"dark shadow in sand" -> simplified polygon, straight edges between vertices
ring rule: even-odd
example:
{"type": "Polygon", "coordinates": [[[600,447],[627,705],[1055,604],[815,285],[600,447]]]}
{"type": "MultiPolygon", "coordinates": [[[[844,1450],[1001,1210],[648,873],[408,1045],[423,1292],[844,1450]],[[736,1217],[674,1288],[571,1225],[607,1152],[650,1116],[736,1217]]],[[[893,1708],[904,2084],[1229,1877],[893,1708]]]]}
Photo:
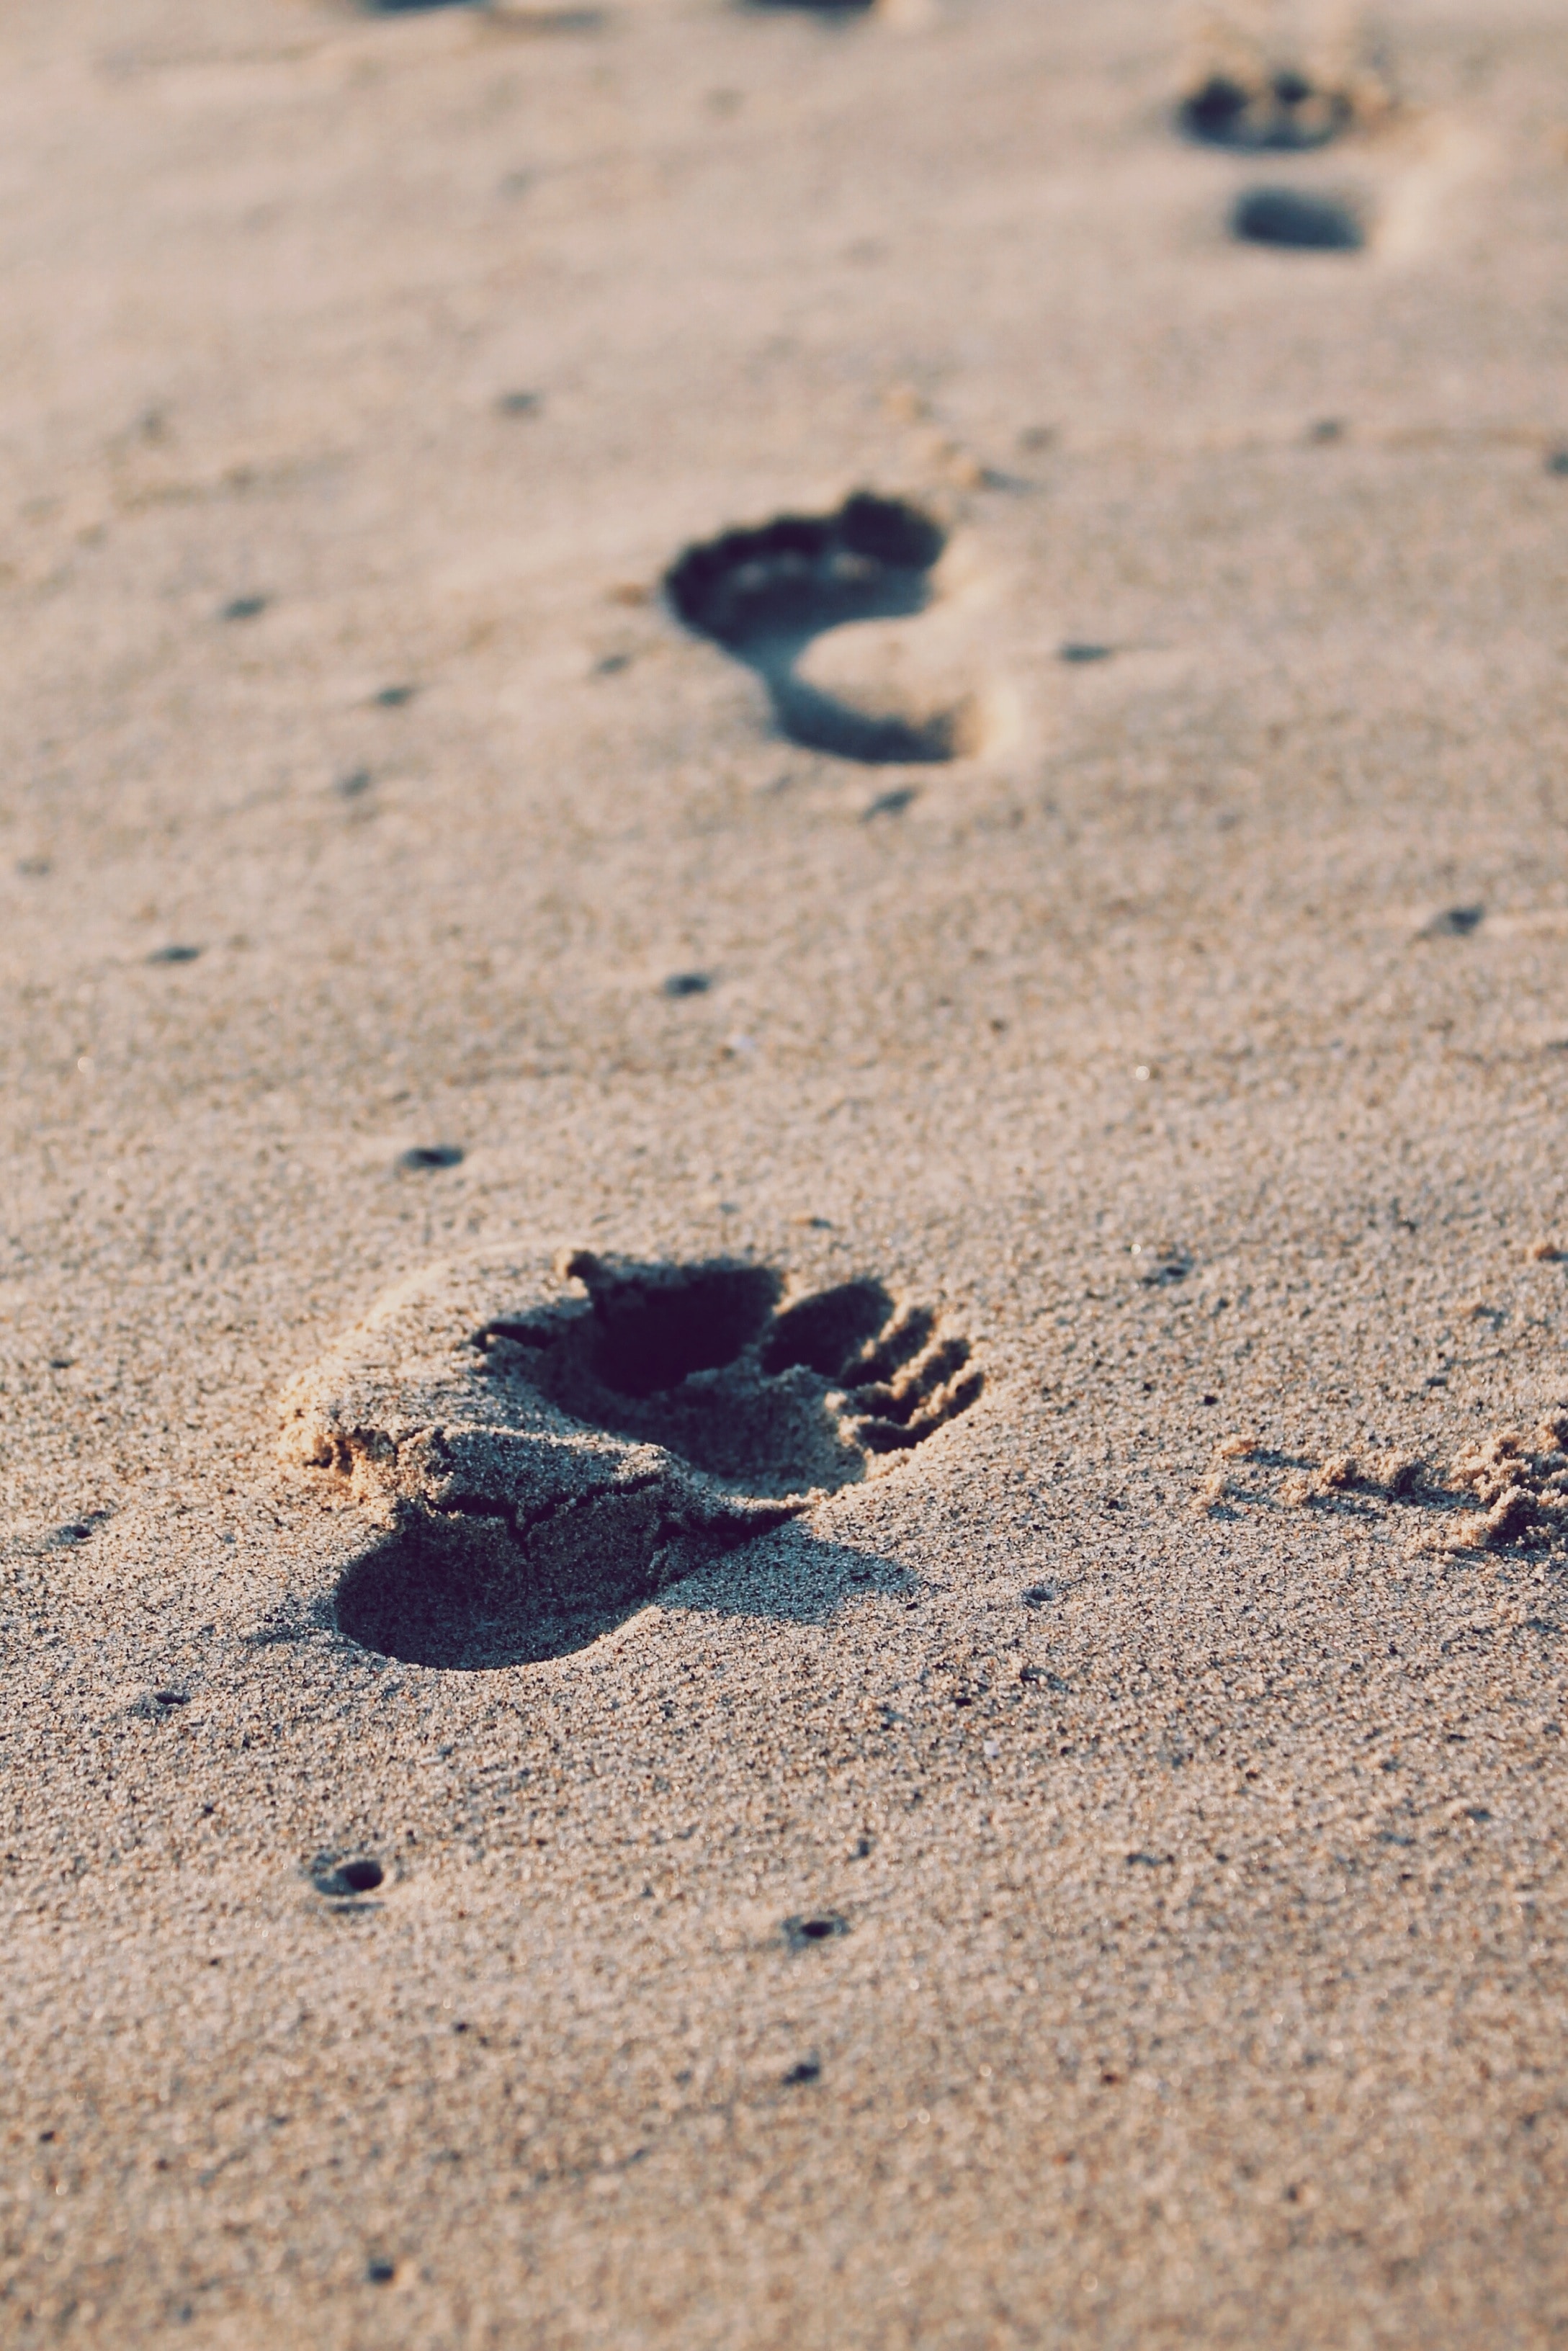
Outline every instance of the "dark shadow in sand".
{"type": "Polygon", "coordinates": [[[1282,69],[1243,81],[1225,72],[1214,72],[1182,101],[1177,113],[1179,127],[1194,141],[1242,152],[1300,152],[1320,147],[1340,136],[1351,124],[1354,110],[1345,91],[1318,84],[1296,70],[1282,69]]]}
{"type": "Polygon", "coordinates": [[[594,1597],[552,1593],[529,1583],[526,1555],[519,1552],[511,1573],[497,1573],[495,1548],[468,1540],[461,1521],[405,1530],[383,1539],[350,1565],[340,1582],[330,1617],[339,1631],[361,1646],[401,1662],[457,1671],[490,1670],[562,1657],[584,1649],[656,1600],[663,1609],[821,1625],[857,1594],[906,1593],[914,1582],[907,1571],[883,1556],[822,1539],[797,1520],[725,1552],[675,1583],[594,1597]]]}
{"type": "Polygon", "coordinates": [[[736,529],[686,549],[665,574],[664,591],[676,616],[752,669],[766,685],[781,731],[800,747],[872,765],[944,764],[966,751],[964,713],[941,712],[921,721],[865,713],[814,687],[797,674],[800,657],[816,636],[851,622],[913,617],[931,602],[930,574],[943,553],[946,536],[935,520],[905,502],[857,492],[830,516],[785,515],[757,528],[736,529]]]}
{"type": "Polygon", "coordinates": [[[1232,235],[1239,241],[1290,251],[1351,253],[1362,251],[1366,243],[1366,227],[1357,210],[1345,200],[1289,187],[1261,187],[1244,193],[1234,206],[1231,217],[1232,235]]]}

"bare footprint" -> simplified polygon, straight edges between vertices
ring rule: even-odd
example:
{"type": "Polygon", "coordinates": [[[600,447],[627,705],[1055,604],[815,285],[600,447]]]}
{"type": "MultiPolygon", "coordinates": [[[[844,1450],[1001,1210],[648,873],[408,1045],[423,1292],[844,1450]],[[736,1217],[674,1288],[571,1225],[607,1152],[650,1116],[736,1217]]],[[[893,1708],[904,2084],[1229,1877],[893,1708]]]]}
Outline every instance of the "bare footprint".
{"type": "Polygon", "coordinates": [[[767,687],[780,730],[803,747],[870,765],[937,764],[971,755],[982,747],[987,730],[982,697],[954,676],[929,634],[904,625],[936,601],[933,577],[948,542],[939,524],[911,504],[859,491],[827,516],[783,515],[760,527],[735,529],[685,550],[665,575],[664,591],[677,617],[751,668],[767,687]]]}
{"type": "Polygon", "coordinates": [[[967,1341],[921,1305],[900,1305],[871,1277],[792,1298],[777,1270],[748,1261],[643,1265],[579,1252],[555,1263],[460,1262],[392,1292],[341,1347],[297,1383],[286,1399],[285,1457],[377,1512],[385,1532],[341,1577],[335,1604],[339,1629],[369,1648],[417,1663],[465,1667],[516,1663],[575,1649],[669,1584],[807,1509],[829,1492],[883,1471],[974,1403],[984,1383],[967,1341]]]}
{"type": "Polygon", "coordinates": [[[1364,249],[1368,233],[1364,205],[1352,196],[1282,185],[1252,188],[1237,200],[1231,214],[1231,233],[1239,241],[1289,251],[1353,253],[1364,249]]]}
{"type": "Polygon", "coordinates": [[[1309,151],[1324,145],[1352,131],[1372,129],[1392,116],[1396,105],[1386,73],[1369,52],[1353,20],[1342,12],[1315,40],[1278,36],[1262,7],[1217,14],[1204,26],[1190,59],[1186,93],[1177,106],[1176,120],[1185,135],[1202,143],[1247,153],[1309,151]]]}

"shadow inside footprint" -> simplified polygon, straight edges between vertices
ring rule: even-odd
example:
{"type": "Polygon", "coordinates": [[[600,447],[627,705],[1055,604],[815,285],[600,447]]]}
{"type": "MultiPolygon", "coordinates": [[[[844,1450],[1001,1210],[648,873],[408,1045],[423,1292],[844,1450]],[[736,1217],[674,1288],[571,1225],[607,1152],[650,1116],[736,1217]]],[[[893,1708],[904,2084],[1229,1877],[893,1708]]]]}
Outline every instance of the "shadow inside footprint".
{"type": "Polygon", "coordinates": [[[905,1570],[882,1557],[818,1539],[796,1523],[748,1542],[743,1561],[719,1552],[674,1589],[645,1588],[590,1597],[562,1588],[544,1589],[520,1575],[460,1520],[412,1523],[356,1560],[340,1582],[334,1611],[339,1630],[361,1646],[403,1663],[455,1671],[484,1671],[537,1663],[576,1654],[632,1617],[656,1596],[665,1608],[799,1623],[826,1623],[848,1599],[870,1592],[907,1592],[913,1580],[905,1570]]]}
{"type": "Polygon", "coordinates": [[[588,1291],[588,1303],[489,1323],[477,1336],[491,1379],[518,1378],[586,1426],[660,1447],[705,1475],[755,1499],[789,1500],[860,1479],[868,1456],[909,1449],[974,1401],[982,1384],[967,1341],[955,1333],[938,1341],[931,1309],[897,1310],[882,1283],[868,1278],[840,1284],[779,1309],[780,1279],[770,1268],[723,1260],[695,1265],[645,1265],[577,1253],[566,1269],[588,1291]]]}
{"type": "Polygon", "coordinates": [[[1344,200],[1282,186],[1260,188],[1245,193],[1233,207],[1231,231],[1239,241],[1291,250],[1330,252],[1360,252],[1367,242],[1364,225],[1356,210],[1344,200]]]}
{"type": "MultiPolygon", "coordinates": [[[[825,1493],[864,1478],[873,1458],[911,1449],[976,1402],[984,1383],[967,1340],[924,1306],[898,1307],[879,1280],[861,1277],[781,1304],[783,1280],[771,1268],[737,1260],[653,1265],[577,1253],[559,1271],[580,1289],[486,1321],[438,1399],[425,1397],[440,1433],[405,1444],[403,1471],[392,1470],[392,1531],[345,1570],[335,1596],[337,1627],[361,1646],[415,1664],[475,1667],[533,1661],[578,1650],[659,1593],[771,1534],[782,1541],[727,1577],[716,1605],[796,1616],[831,1605],[831,1593],[898,1573],[787,1525],[825,1493]],[[405,1470],[417,1456],[433,1465],[428,1488],[411,1483],[405,1470]]],[[[314,1464],[376,1480],[397,1458],[398,1444],[357,1415],[311,1441],[314,1464]]]]}
{"type": "Polygon", "coordinates": [[[1197,141],[1240,152],[1301,151],[1324,145],[1347,129],[1354,114],[1351,99],[1343,90],[1317,84],[1305,74],[1287,68],[1246,78],[1226,71],[1212,72],[1181,102],[1176,118],[1183,131],[1197,141]]]}
{"type": "Polygon", "coordinates": [[[861,709],[800,675],[800,658],[816,638],[851,623],[904,619],[923,611],[932,601],[930,574],[945,550],[946,535],[936,523],[911,504],[860,492],[827,517],[784,515],[757,528],[736,529],[686,549],[664,576],[664,593],[679,619],[749,666],[766,684],[781,732],[804,747],[872,765],[943,763],[975,748],[976,721],[972,704],[910,714],[861,709]]]}

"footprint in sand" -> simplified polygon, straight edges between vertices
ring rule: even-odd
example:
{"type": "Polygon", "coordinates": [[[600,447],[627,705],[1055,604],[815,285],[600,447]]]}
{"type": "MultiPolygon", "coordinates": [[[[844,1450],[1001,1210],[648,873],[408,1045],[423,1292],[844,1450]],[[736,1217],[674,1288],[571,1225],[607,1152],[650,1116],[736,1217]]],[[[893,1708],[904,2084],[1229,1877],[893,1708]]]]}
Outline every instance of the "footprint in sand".
{"type": "Polygon", "coordinates": [[[1485,162],[1485,144],[1458,120],[1406,104],[1397,95],[1388,67],[1343,14],[1321,10],[1318,37],[1279,37],[1265,10],[1235,11],[1209,21],[1190,60],[1186,89],[1176,109],[1176,126],[1190,141],[1243,156],[1300,156],[1301,177],[1247,189],[1229,208],[1228,232],[1236,242],[1291,253],[1375,254],[1383,262],[1416,257],[1433,243],[1437,212],[1457,186],[1485,162]],[[1356,152],[1355,186],[1328,185],[1316,177],[1311,152],[1342,141],[1356,152]]]}
{"type": "Polygon", "coordinates": [[[1241,242],[1295,251],[1329,252],[1360,252],[1367,243],[1367,225],[1363,206],[1355,199],[1285,186],[1251,189],[1238,199],[1231,214],[1232,235],[1241,242]]]}
{"type": "Polygon", "coordinates": [[[1396,102],[1385,70],[1354,26],[1341,16],[1314,40],[1280,37],[1249,11],[1245,17],[1216,16],[1207,23],[1189,60],[1186,91],[1176,108],[1176,124],[1186,136],[1200,143],[1245,153],[1301,152],[1321,147],[1353,131],[1375,129],[1396,112],[1396,102]]]}
{"type": "Polygon", "coordinates": [[[908,624],[939,600],[936,575],[947,547],[946,534],[936,521],[911,504],[859,491],[826,516],[784,515],[756,528],[737,528],[685,550],[664,575],[664,594],[679,620],[749,667],[766,685],[780,731],[801,747],[869,765],[938,764],[974,755],[990,733],[983,697],[958,675],[930,621],[913,630],[908,624]]]}
{"type": "Polygon", "coordinates": [[[461,1261],[392,1291],[339,1350],[298,1382],[286,1399],[285,1456],[382,1514],[386,1533],[341,1576],[334,1602],[338,1628],[365,1647],[416,1664],[471,1667],[525,1662],[574,1650],[685,1574],[806,1510],[827,1493],[883,1471],[976,1402],[984,1382],[967,1342],[925,1306],[898,1303],[878,1280],[864,1278],[795,1296],[774,1269],[744,1261],[638,1264],[580,1252],[555,1262],[461,1261]]]}

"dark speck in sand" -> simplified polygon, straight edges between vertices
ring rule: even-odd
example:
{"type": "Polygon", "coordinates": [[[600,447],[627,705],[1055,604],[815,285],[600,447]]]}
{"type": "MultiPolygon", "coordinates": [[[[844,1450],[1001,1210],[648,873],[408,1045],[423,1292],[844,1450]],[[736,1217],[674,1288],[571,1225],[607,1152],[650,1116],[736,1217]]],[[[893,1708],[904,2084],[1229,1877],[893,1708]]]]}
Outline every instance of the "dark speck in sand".
{"type": "Polygon", "coordinates": [[[313,1873],[312,1881],[318,1893],[339,1901],[371,1892],[383,1885],[385,1873],[380,1863],[366,1855],[320,1866],[313,1873]]]}
{"type": "Polygon", "coordinates": [[[848,1922],[839,1914],[828,1912],[790,1917],[783,1922],[782,1933],[789,1949],[799,1950],[845,1935],[850,1931],[848,1922]]]}
{"type": "Polygon", "coordinates": [[[1469,936],[1479,927],[1485,916],[1485,907],[1478,904],[1448,908],[1433,918],[1427,927],[1427,935],[1433,936],[1469,936]]]}
{"type": "Polygon", "coordinates": [[[399,1168],[408,1172],[425,1172],[453,1168],[462,1163],[465,1154],[461,1147],[448,1144],[411,1147],[401,1154],[397,1163],[399,1168]]]}

